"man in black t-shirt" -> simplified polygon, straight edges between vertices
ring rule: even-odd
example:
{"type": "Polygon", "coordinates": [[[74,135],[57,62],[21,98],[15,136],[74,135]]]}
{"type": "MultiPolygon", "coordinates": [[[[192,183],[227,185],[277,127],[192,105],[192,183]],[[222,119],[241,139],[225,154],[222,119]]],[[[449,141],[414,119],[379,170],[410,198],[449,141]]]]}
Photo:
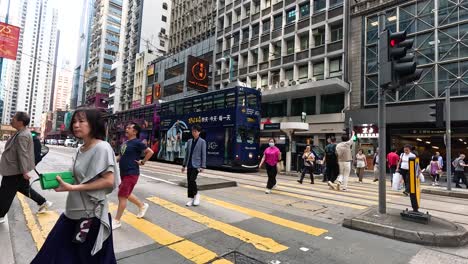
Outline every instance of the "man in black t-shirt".
{"type": "Polygon", "coordinates": [[[140,172],[139,170],[139,166],[143,166],[152,156],[154,152],[138,139],[141,128],[137,123],[130,123],[126,128],[125,132],[128,139],[121,147],[120,154],[117,159],[119,162],[121,181],[119,188],[118,195],[119,203],[117,213],[112,225],[113,229],[121,227],[120,219],[127,205],[127,200],[135,204],[139,209],[137,216],[137,218],[143,218],[147,211],[149,205],[140,201],[132,192],[138,180],[140,172]],[[139,160],[142,152],[144,152],[145,156],[143,160],[139,160]]]}

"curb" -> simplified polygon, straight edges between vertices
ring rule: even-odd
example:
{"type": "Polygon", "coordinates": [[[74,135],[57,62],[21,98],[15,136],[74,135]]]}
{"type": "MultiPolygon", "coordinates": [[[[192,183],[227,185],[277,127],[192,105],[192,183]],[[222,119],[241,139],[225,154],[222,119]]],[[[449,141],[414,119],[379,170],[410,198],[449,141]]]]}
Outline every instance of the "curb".
{"type": "Polygon", "coordinates": [[[468,192],[465,193],[465,192],[452,191],[442,190],[426,189],[422,188],[421,191],[422,193],[435,195],[446,196],[451,197],[468,199],[468,192]]]}
{"type": "Polygon", "coordinates": [[[459,247],[468,244],[468,231],[459,224],[452,224],[456,226],[456,231],[451,231],[436,233],[424,231],[415,231],[372,222],[360,219],[348,219],[344,219],[342,226],[348,228],[374,234],[401,241],[429,246],[446,247],[459,247]]]}

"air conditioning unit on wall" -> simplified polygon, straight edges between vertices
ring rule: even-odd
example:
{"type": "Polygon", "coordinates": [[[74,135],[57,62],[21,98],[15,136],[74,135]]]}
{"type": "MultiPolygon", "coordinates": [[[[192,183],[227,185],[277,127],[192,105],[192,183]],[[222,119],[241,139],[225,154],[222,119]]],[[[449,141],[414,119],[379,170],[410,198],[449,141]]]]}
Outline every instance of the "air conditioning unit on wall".
{"type": "Polygon", "coordinates": [[[285,79],[287,80],[284,80],[279,83],[279,87],[285,87],[289,86],[289,80],[285,79]]]}

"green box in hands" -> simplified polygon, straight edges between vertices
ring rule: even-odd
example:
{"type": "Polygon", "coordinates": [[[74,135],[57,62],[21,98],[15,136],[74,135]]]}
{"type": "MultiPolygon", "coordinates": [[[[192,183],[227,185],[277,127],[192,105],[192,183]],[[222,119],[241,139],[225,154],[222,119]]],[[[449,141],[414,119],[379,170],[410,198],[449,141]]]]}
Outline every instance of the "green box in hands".
{"type": "Polygon", "coordinates": [[[44,190],[50,189],[54,189],[58,187],[59,187],[59,183],[56,178],[56,176],[60,176],[63,181],[70,184],[74,184],[74,180],[73,173],[70,171],[67,171],[63,172],[58,172],[39,174],[41,188],[44,190]]]}

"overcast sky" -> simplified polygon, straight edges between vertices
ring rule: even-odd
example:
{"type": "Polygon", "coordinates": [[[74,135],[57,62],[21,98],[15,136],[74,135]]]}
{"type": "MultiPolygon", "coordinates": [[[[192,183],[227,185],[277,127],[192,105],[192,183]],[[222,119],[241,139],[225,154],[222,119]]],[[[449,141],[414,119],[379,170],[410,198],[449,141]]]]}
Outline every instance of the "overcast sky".
{"type": "Polygon", "coordinates": [[[76,60],[79,36],[80,21],[82,10],[83,4],[83,0],[52,0],[53,3],[58,9],[59,18],[58,27],[60,29],[60,33],[59,56],[57,62],[59,68],[66,59],[70,62],[71,71],[76,65],[76,60]]]}

